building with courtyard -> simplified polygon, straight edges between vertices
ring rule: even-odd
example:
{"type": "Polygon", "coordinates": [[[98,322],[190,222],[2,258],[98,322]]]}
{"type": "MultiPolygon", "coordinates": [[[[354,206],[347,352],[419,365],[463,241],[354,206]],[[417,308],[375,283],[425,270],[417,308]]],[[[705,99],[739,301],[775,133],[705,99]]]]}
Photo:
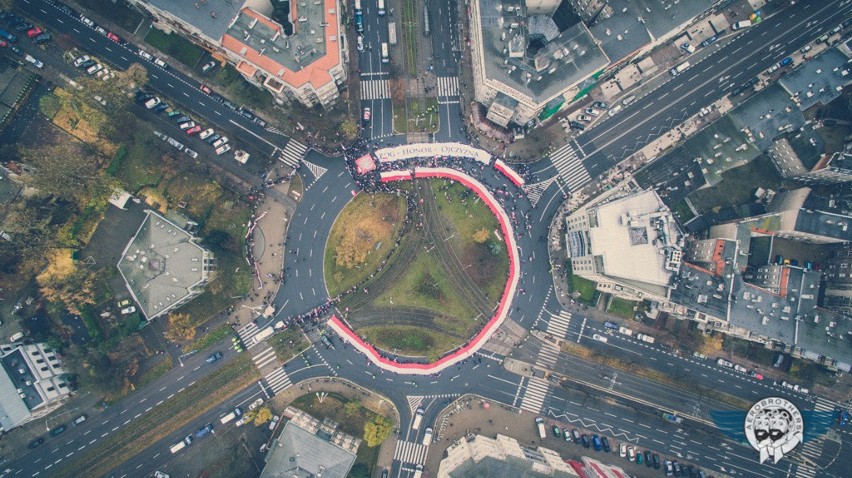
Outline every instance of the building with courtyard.
{"type": "Polygon", "coordinates": [[[296,101],[307,106],[329,106],[335,102],[346,79],[345,58],[345,37],[341,28],[337,0],[321,0],[309,2],[284,2],[280,0],[210,0],[198,3],[163,0],[129,0],[133,4],[152,15],[155,20],[154,26],[168,33],[178,33],[231,63],[247,81],[270,92],[280,102],[296,101]],[[289,13],[285,25],[273,19],[284,5],[289,3],[289,13]]]}
{"type": "Polygon", "coordinates": [[[518,1],[496,0],[472,0],[470,4],[470,43],[475,95],[475,100],[485,106],[488,120],[506,128],[510,123],[521,125],[549,118],[565,104],[583,96],[595,83],[595,78],[606,69],[627,61],[670,39],[713,5],[712,0],[684,0],[670,4],[621,0],[599,1],[579,0],[530,0],[518,1]]]}
{"type": "Polygon", "coordinates": [[[361,439],[353,437],[337,430],[337,424],[329,419],[321,421],[302,411],[292,407],[287,407],[283,414],[288,420],[279,436],[271,443],[266,459],[266,464],[260,476],[264,478],[316,477],[331,478],[346,478],[355,461],[357,450],[361,443],[361,439]]]}
{"type": "Polygon", "coordinates": [[[605,195],[579,209],[566,218],[566,242],[573,273],[596,283],[598,290],[631,300],[651,299],[656,300],[667,300],[672,286],[672,279],[680,270],[683,239],[683,235],[669,210],[653,190],[641,191],[627,191],[621,194],[605,195]]]}
{"type": "Polygon", "coordinates": [[[136,233],[127,244],[117,265],[128,290],[138,306],[140,312],[149,320],[167,313],[180,305],[185,303],[201,293],[215,266],[213,254],[199,245],[196,238],[156,212],[147,209],[145,218],[136,233]]]}
{"type": "Polygon", "coordinates": [[[44,416],[61,405],[72,391],[66,377],[66,372],[62,365],[56,352],[43,343],[29,344],[13,343],[0,346],[0,362],[2,366],[0,373],[0,427],[7,431],[44,416]]]}

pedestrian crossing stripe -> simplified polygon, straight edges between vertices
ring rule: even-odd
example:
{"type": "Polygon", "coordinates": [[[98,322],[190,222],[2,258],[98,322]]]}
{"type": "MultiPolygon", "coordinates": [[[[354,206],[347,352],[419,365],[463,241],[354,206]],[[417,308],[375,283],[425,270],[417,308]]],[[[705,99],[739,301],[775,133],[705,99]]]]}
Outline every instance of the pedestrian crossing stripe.
{"type": "Polygon", "coordinates": [[[424,464],[428,448],[428,447],[421,444],[399,440],[397,443],[394,454],[394,460],[397,460],[403,463],[420,464],[424,464]]]}
{"type": "Polygon", "coordinates": [[[236,332],[239,336],[241,341],[247,346],[254,341],[251,341],[255,335],[261,331],[254,322],[251,322],[236,332]]]}
{"type": "Polygon", "coordinates": [[[814,408],[815,411],[829,411],[833,412],[836,408],[836,404],[832,401],[818,396],[815,403],[814,408]]]}
{"type": "Polygon", "coordinates": [[[458,77],[438,77],[438,97],[444,97],[459,96],[459,86],[458,77]]]}
{"type": "Polygon", "coordinates": [[[264,378],[267,384],[267,388],[271,391],[273,395],[287,388],[292,384],[283,367],[279,367],[264,378]]]}
{"type": "Polygon", "coordinates": [[[420,406],[424,398],[423,396],[407,396],[407,399],[409,406],[410,411],[413,416],[415,411],[419,406],[420,406]]]}
{"type": "Polygon", "coordinates": [[[556,315],[551,314],[551,318],[547,323],[546,332],[551,335],[560,339],[565,338],[570,324],[571,314],[566,311],[562,310],[556,315]]]}
{"type": "Polygon", "coordinates": [[[543,342],[540,350],[538,359],[536,364],[544,368],[553,368],[556,364],[559,354],[559,350],[548,342],[543,342]]]}
{"type": "Polygon", "coordinates": [[[568,188],[571,192],[575,192],[585,185],[591,182],[591,177],[578,155],[578,151],[569,143],[568,143],[550,155],[550,159],[560,176],[565,182],[568,188]]]}
{"type": "Polygon", "coordinates": [[[269,347],[264,350],[257,353],[253,356],[253,360],[257,368],[260,369],[272,362],[276,360],[275,350],[271,347],[269,347]]]}
{"type": "Polygon", "coordinates": [[[523,410],[538,414],[541,410],[548,392],[549,385],[547,381],[534,377],[529,377],[526,388],[522,399],[520,408],[523,410]]]}
{"type": "Polygon", "coordinates": [[[308,161],[303,161],[303,163],[314,176],[318,180],[321,176],[327,172],[327,168],[322,167],[308,161]]]}
{"type": "Polygon", "coordinates": [[[527,196],[533,208],[535,208],[540,199],[543,194],[556,179],[556,177],[553,177],[537,183],[523,185],[522,188],[527,196]]]}
{"type": "Polygon", "coordinates": [[[307,149],[305,145],[295,140],[291,139],[284,147],[280,154],[279,159],[287,165],[295,168],[304,157],[304,154],[307,149]]]}
{"type": "Polygon", "coordinates": [[[386,99],[390,98],[388,80],[384,79],[379,80],[364,80],[360,81],[361,95],[361,100],[371,100],[386,99]]]}

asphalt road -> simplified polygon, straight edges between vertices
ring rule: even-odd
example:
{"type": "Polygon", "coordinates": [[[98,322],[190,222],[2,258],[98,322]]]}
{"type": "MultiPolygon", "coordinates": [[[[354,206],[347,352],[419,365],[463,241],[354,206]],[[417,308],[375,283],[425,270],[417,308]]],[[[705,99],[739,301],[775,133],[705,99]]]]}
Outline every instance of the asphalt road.
{"type": "Polygon", "coordinates": [[[582,172],[570,167],[556,168],[551,160],[542,162],[535,168],[542,177],[554,176],[560,168],[564,178],[575,190],[591,180],[582,178],[585,173],[593,179],[598,177],[624,159],[687,118],[699,112],[701,108],[728,94],[735,88],[837,25],[850,15],[852,4],[839,0],[829,2],[806,0],[784,10],[735,36],[730,42],[721,41],[706,48],[715,48],[714,52],[682,73],[636,101],[613,117],[604,121],[569,142],[551,155],[551,159],[572,153],[577,158],[570,162],[582,161],[582,172]]]}
{"type": "Polygon", "coordinates": [[[435,140],[439,142],[462,141],[465,136],[463,125],[458,84],[460,73],[458,63],[462,52],[459,34],[461,30],[458,20],[458,7],[457,2],[450,0],[427,0],[429,15],[431,50],[434,55],[430,59],[431,70],[424,74],[435,76],[438,84],[437,94],[439,114],[439,129],[434,135],[435,140]]]}
{"type": "Polygon", "coordinates": [[[360,71],[362,114],[365,108],[370,108],[372,118],[368,121],[363,121],[365,138],[372,140],[379,140],[393,136],[393,113],[388,82],[390,75],[390,63],[382,63],[381,44],[389,42],[388,21],[387,13],[379,16],[377,3],[372,1],[362,1],[364,31],[362,35],[365,50],[358,52],[360,71]]]}

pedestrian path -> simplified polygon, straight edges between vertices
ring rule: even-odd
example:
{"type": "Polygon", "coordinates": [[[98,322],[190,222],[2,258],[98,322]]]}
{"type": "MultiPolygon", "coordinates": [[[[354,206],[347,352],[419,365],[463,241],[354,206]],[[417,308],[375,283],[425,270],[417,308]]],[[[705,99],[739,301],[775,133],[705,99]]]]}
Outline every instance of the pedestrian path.
{"type": "Polygon", "coordinates": [[[295,168],[304,157],[305,152],[307,148],[305,145],[291,138],[280,153],[279,159],[287,165],[295,168]]]}
{"type": "Polygon", "coordinates": [[[259,352],[255,352],[252,358],[256,366],[259,370],[270,363],[274,362],[276,359],[276,355],[274,349],[266,344],[267,348],[259,352]]]}
{"type": "Polygon", "coordinates": [[[540,413],[542,407],[548,392],[549,385],[547,381],[536,377],[529,377],[521,402],[520,409],[536,414],[540,413]]]}
{"type": "Polygon", "coordinates": [[[265,377],[266,387],[271,391],[273,395],[287,388],[292,384],[283,367],[279,367],[265,377]]]}
{"type": "Polygon", "coordinates": [[[551,314],[551,318],[547,323],[546,332],[551,335],[559,339],[564,339],[567,333],[570,323],[571,315],[568,311],[560,310],[557,316],[551,314]]]}
{"type": "Polygon", "coordinates": [[[553,369],[555,366],[559,356],[560,350],[555,346],[549,342],[542,342],[542,344],[536,364],[538,366],[547,369],[553,369]]]}
{"type": "Polygon", "coordinates": [[[428,450],[428,447],[421,444],[399,440],[397,443],[394,455],[394,460],[397,460],[403,463],[419,464],[423,464],[428,450]]]}
{"type": "Polygon", "coordinates": [[[591,177],[578,154],[578,150],[569,142],[559,149],[550,155],[550,159],[557,170],[560,176],[565,182],[569,189],[572,193],[577,191],[583,186],[591,181],[591,177]]]}
{"type": "Polygon", "coordinates": [[[386,99],[390,98],[388,80],[384,79],[379,80],[360,80],[361,96],[361,100],[373,100],[386,99]]]}
{"type": "Polygon", "coordinates": [[[327,172],[327,168],[322,167],[308,161],[304,160],[303,163],[311,173],[312,173],[316,180],[319,180],[321,176],[327,172]]]}
{"type": "Polygon", "coordinates": [[[438,97],[446,97],[459,96],[459,86],[458,77],[438,77],[438,87],[437,91],[438,97]]]}
{"type": "Polygon", "coordinates": [[[548,188],[557,178],[553,177],[537,183],[523,185],[522,188],[527,196],[533,208],[535,208],[541,197],[548,188]]]}
{"type": "Polygon", "coordinates": [[[237,331],[240,339],[247,348],[250,348],[249,344],[256,345],[252,339],[256,335],[261,331],[254,322],[250,322],[237,331]]]}

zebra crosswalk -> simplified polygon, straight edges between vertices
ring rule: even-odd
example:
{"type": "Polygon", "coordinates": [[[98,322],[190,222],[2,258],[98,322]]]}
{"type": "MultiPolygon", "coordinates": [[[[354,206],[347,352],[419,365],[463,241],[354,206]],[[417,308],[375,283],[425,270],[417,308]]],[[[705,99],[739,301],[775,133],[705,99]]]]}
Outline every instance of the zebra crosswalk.
{"type": "Polygon", "coordinates": [[[562,340],[566,336],[572,315],[567,311],[561,309],[557,315],[551,315],[551,317],[547,324],[546,332],[551,335],[562,340]]]}
{"type": "Polygon", "coordinates": [[[275,361],[277,357],[273,348],[267,345],[267,348],[261,351],[254,354],[252,358],[254,362],[256,367],[260,370],[265,366],[275,361]]]}
{"type": "Polygon", "coordinates": [[[240,329],[237,332],[241,340],[246,347],[248,349],[256,345],[252,339],[261,331],[254,322],[250,322],[240,329]]]}
{"type": "Polygon", "coordinates": [[[307,168],[314,176],[318,180],[321,176],[327,172],[327,168],[322,167],[310,162],[305,160],[303,163],[307,168]]]}
{"type": "Polygon", "coordinates": [[[458,77],[438,77],[438,86],[437,91],[438,97],[459,96],[459,86],[458,77]]]}
{"type": "Polygon", "coordinates": [[[374,100],[390,98],[388,80],[384,79],[379,80],[364,80],[360,81],[361,95],[361,100],[374,100]]]}
{"type": "Polygon", "coordinates": [[[591,181],[591,177],[578,154],[578,150],[573,147],[571,143],[568,143],[550,155],[550,159],[553,164],[571,192],[575,192],[583,186],[591,181]]]}
{"type": "Polygon", "coordinates": [[[288,376],[283,367],[279,367],[264,378],[267,388],[271,391],[273,395],[287,388],[292,384],[288,376]]]}
{"type": "Polygon", "coordinates": [[[304,157],[304,154],[308,147],[296,140],[290,139],[281,152],[278,159],[290,166],[295,168],[304,157]]]}
{"type": "Polygon", "coordinates": [[[399,440],[397,443],[394,453],[394,460],[398,460],[404,463],[423,464],[428,450],[428,447],[421,444],[399,440]]]}
{"type": "Polygon", "coordinates": [[[527,196],[533,208],[535,207],[546,189],[557,179],[554,176],[546,180],[531,184],[526,184],[522,186],[522,188],[527,196]]]}
{"type": "Polygon", "coordinates": [[[540,412],[547,395],[549,386],[547,381],[536,377],[529,377],[521,402],[520,409],[537,414],[540,412]]]}
{"type": "Polygon", "coordinates": [[[536,362],[536,365],[543,368],[550,369],[555,367],[560,351],[555,346],[548,342],[543,342],[536,362]]]}
{"type": "MultiPolygon", "coordinates": [[[[822,454],[825,440],[825,434],[814,439],[809,440],[802,445],[801,454],[803,458],[803,462],[798,465],[796,469],[796,478],[814,478],[818,470],[814,465],[815,462],[819,461],[822,454]]],[[[834,414],[836,405],[834,402],[822,397],[817,397],[814,406],[814,413],[827,414],[834,414]]]]}

